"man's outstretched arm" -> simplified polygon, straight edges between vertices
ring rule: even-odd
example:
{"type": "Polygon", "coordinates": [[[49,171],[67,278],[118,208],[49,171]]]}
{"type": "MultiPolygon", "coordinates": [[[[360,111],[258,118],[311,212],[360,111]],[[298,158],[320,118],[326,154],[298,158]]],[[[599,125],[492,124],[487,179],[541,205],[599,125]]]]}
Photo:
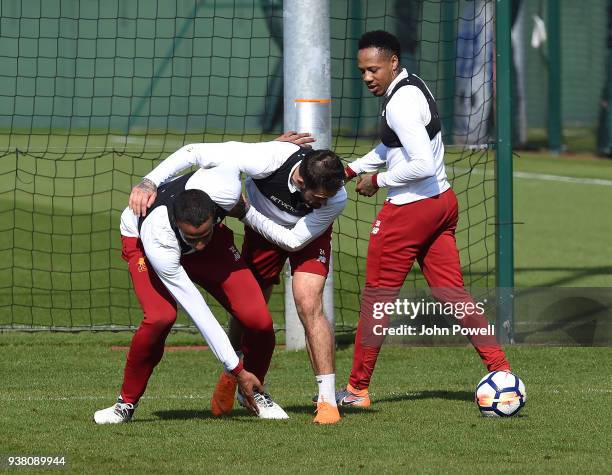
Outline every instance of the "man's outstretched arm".
{"type": "Polygon", "coordinates": [[[300,249],[325,232],[333,222],[342,212],[346,204],[346,191],[342,188],[334,198],[332,202],[327,205],[315,210],[298,220],[292,228],[286,228],[276,223],[251,206],[247,204],[244,215],[241,220],[269,241],[288,251],[292,252],[300,249]]]}
{"type": "Polygon", "coordinates": [[[315,140],[308,134],[298,134],[294,132],[286,132],[275,141],[258,143],[229,142],[219,143],[203,143],[186,145],[169,156],[149,173],[145,177],[142,182],[133,188],[129,200],[129,206],[137,216],[144,216],[155,199],[158,186],[183,171],[194,166],[206,169],[217,167],[222,164],[232,166],[239,172],[255,178],[264,178],[280,167],[288,157],[298,149],[295,145],[306,144],[315,140]]]}

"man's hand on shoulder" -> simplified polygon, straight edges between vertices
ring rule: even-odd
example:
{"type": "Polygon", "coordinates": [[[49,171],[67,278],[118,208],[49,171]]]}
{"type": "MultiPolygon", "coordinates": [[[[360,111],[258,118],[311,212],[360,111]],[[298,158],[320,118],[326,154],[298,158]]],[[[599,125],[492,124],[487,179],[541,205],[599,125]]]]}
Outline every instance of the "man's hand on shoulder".
{"type": "Polygon", "coordinates": [[[307,148],[311,148],[310,143],[315,142],[316,139],[309,133],[298,133],[295,131],[288,131],[276,138],[275,141],[290,142],[301,147],[307,148]]]}
{"type": "Polygon", "coordinates": [[[154,203],[157,193],[157,187],[151,180],[144,178],[141,182],[132,189],[129,199],[129,206],[136,216],[146,216],[147,209],[154,203]]]}
{"type": "Polygon", "coordinates": [[[359,180],[356,185],[356,192],[363,196],[370,197],[376,194],[379,189],[376,180],[377,174],[368,173],[363,175],[359,177],[359,180]]]}

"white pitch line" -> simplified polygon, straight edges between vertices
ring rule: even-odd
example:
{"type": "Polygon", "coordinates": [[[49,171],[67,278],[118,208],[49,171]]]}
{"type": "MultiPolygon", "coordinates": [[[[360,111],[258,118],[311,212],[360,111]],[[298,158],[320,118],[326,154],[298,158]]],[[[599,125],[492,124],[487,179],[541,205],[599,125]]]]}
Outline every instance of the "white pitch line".
{"type": "MultiPolygon", "coordinates": [[[[0,401],[5,402],[29,401],[33,402],[54,401],[60,402],[65,401],[77,401],[100,400],[108,400],[112,396],[106,395],[100,396],[86,395],[84,396],[50,396],[52,397],[36,396],[20,397],[12,396],[4,397],[0,396],[0,401]]],[[[201,395],[170,395],[166,396],[143,396],[141,400],[191,400],[210,399],[210,395],[205,396],[201,395]]]]}
{"type": "Polygon", "coordinates": [[[517,171],[513,173],[513,176],[517,178],[532,179],[546,181],[562,182],[593,185],[612,186],[612,180],[591,178],[582,178],[562,176],[556,175],[517,171]]]}
{"type": "MultiPolygon", "coordinates": [[[[592,178],[581,178],[531,172],[514,171],[512,176],[515,178],[530,179],[534,180],[558,182],[580,184],[607,186],[612,186],[612,180],[592,178]]],[[[484,172],[478,169],[466,169],[457,167],[453,169],[460,173],[469,173],[479,175],[485,174],[488,176],[493,176],[495,172],[491,171],[484,172]]],[[[453,167],[447,167],[452,171],[453,167]]]]}

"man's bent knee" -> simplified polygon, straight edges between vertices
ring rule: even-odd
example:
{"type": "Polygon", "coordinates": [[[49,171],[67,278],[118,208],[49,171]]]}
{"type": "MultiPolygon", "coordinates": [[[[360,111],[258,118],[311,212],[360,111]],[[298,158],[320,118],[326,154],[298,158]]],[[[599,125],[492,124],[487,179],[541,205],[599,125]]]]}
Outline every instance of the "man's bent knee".
{"type": "Polygon", "coordinates": [[[325,319],[323,308],[323,290],[326,278],[319,275],[306,273],[296,272],[293,279],[293,293],[298,314],[304,325],[315,322],[320,319],[325,319]]]}
{"type": "Polygon", "coordinates": [[[168,310],[157,309],[145,312],[145,317],[142,324],[146,325],[150,328],[158,332],[163,332],[167,330],[173,326],[176,320],[177,316],[176,310],[168,310]]]}
{"type": "Polygon", "coordinates": [[[249,306],[244,306],[234,313],[234,316],[245,329],[258,332],[273,332],[273,323],[271,315],[266,305],[247,305],[249,306]]]}

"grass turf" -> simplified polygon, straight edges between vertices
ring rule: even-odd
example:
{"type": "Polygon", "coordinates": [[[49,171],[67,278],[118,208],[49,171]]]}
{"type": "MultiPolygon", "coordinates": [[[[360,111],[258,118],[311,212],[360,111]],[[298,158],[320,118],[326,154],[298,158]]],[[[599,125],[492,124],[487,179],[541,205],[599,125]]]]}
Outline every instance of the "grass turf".
{"type": "Polygon", "coordinates": [[[612,181],[612,161],[585,156],[566,157],[532,154],[522,154],[515,159],[515,171],[533,173],[533,177],[514,178],[515,222],[515,275],[516,285],[521,287],[542,286],[612,287],[612,265],[607,238],[612,232],[612,222],[607,217],[606,203],[612,203],[612,186],[589,183],[571,183],[559,181],[545,181],[538,178],[538,174],[549,174],[568,177],[602,179],[612,181]]]}
{"type": "MultiPolygon", "coordinates": [[[[527,384],[528,402],[519,416],[507,419],[481,418],[472,400],[474,387],[485,372],[472,348],[428,348],[384,347],[372,385],[373,406],[368,410],[346,411],[340,424],[332,427],[314,427],[310,397],[316,390],[305,352],[289,353],[277,348],[269,376],[270,391],[291,416],[289,421],[260,421],[238,408],[231,418],[215,419],[209,414],[209,399],[220,367],[209,351],[167,352],[157,369],[132,423],[118,426],[95,426],[91,420],[94,410],[111,405],[118,392],[126,353],[110,349],[114,345],[128,345],[130,334],[0,334],[0,374],[4,375],[0,391],[1,455],[64,455],[71,473],[143,472],[202,473],[256,472],[343,473],[358,471],[393,473],[412,471],[427,473],[453,472],[500,473],[524,471],[531,473],[609,472],[612,405],[612,377],[601,365],[612,356],[611,348],[510,347],[507,352],[514,368],[527,384]]],[[[350,367],[351,349],[342,349],[337,354],[339,384],[344,383],[350,367]]],[[[171,345],[200,344],[198,336],[173,333],[168,340],[171,345]]]]}
{"type": "MultiPolygon", "coordinates": [[[[241,470],[286,472],[413,471],[426,472],[508,472],[522,469],[537,472],[608,472],[612,382],[600,363],[610,358],[610,348],[556,348],[514,347],[507,349],[512,363],[527,385],[529,400],[520,417],[501,420],[481,419],[472,401],[472,390],[484,372],[471,348],[384,348],[373,382],[374,407],[367,411],[348,411],[337,427],[313,427],[309,399],[315,388],[305,353],[276,352],[270,374],[271,392],[290,414],[290,422],[258,421],[239,408],[232,419],[211,419],[207,404],[219,369],[210,352],[168,352],[157,370],[133,424],[116,427],[95,427],[90,421],[93,411],[111,404],[118,391],[126,353],[109,349],[113,345],[128,345],[131,334],[4,334],[0,334],[1,372],[0,455],[66,455],[70,471],[236,472],[241,470]]],[[[113,304],[113,318],[138,324],[139,318],[114,241],[117,213],[123,206],[132,176],[147,173],[143,162],[119,161],[119,171],[109,174],[105,160],[83,161],[84,170],[57,167],[43,160],[26,161],[22,173],[11,175],[9,155],[0,171],[16,178],[24,192],[15,194],[10,187],[2,188],[1,211],[4,224],[0,258],[7,267],[0,281],[5,290],[19,280],[28,284],[36,278],[40,295],[10,291],[11,299],[29,309],[34,302],[36,311],[25,312],[23,323],[34,317],[68,324],[106,322],[109,302],[113,304]],[[68,239],[72,228],[91,238],[84,241],[68,239]],[[109,280],[124,284],[125,290],[108,291],[109,280]],[[33,203],[27,187],[36,186],[41,193],[33,203]],[[30,182],[35,174],[60,178],[30,182]],[[71,289],[68,293],[55,290],[51,302],[45,289],[71,289]],[[64,212],[74,207],[83,215],[75,218],[64,212]],[[100,178],[87,177],[95,164],[100,178]],[[122,191],[107,192],[109,181],[122,191]],[[84,179],[73,182],[71,174],[80,173],[84,179]],[[91,284],[102,289],[89,293],[91,284]]],[[[611,286],[612,272],[605,239],[612,231],[604,206],[612,197],[612,187],[520,177],[515,179],[515,226],[516,278],[517,286],[611,286]]],[[[492,155],[482,163],[459,162],[448,170],[455,179],[463,209],[471,208],[471,222],[495,218],[480,202],[483,196],[492,204],[492,155]],[[466,164],[476,172],[465,174],[466,164]]],[[[525,153],[515,159],[515,171],[612,180],[612,162],[584,157],[567,158],[525,153]]],[[[489,225],[486,221],[458,235],[464,264],[469,275],[486,275],[492,271],[489,225]]],[[[358,201],[338,225],[366,236],[375,206],[358,201]]],[[[361,260],[344,260],[337,269],[336,281],[354,293],[361,260]]],[[[336,243],[362,258],[366,245],[345,232],[336,243]]],[[[337,356],[340,386],[350,369],[351,350],[341,350],[337,356]]],[[[336,294],[348,317],[354,319],[357,300],[345,291],[336,294]]],[[[170,344],[202,344],[198,335],[172,334],[170,344]]],[[[278,297],[272,307],[278,321],[282,320],[278,297]]],[[[10,308],[2,308],[4,324],[10,308]]]]}
{"type": "MultiPolygon", "coordinates": [[[[132,182],[150,170],[153,158],[135,150],[133,155],[114,153],[76,158],[30,155],[6,155],[1,164],[0,215],[3,224],[0,228],[0,325],[64,327],[106,325],[138,325],[140,311],[131,290],[124,263],[119,257],[118,216],[125,205],[132,182]]],[[[549,155],[524,153],[515,157],[515,170],[529,175],[515,178],[515,286],[612,286],[612,268],[606,239],[612,232],[612,226],[603,204],[612,201],[612,187],[588,182],[576,183],[542,179],[542,174],[612,180],[612,161],[586,157],[554,157],[549,155]]],[[[462,156],[449,148],[447,169],[459,198],[461,213],[457,237],[467,284],[479,287],[493,287],[495,266],[494,154],[479,151],[462,156]]],[[[368,236],[372,220],[381,203],[355,196],[352,182],[348,187],[350,195],[348,206],[335,225],[334,250],[336,322],[354,327],[359,306],[359,293],[363,283],[368,236]]],[[[271,307],[278,325],[282,324],[283,305],[282,286],[272,298],[271,307]]],[[[337,143],[345,155],[365,152],[367,143],[337,143]]],[[[32,150],[45,149],[44,137],[32,136],[29,145],[32,150]]],[[[416,266],[409,280],[416,286],[424,284],[416,266]]],[[[227,221],[237,232],[236,243],[241,244],[241,225],[233,220],[227,221]]],[[[213,303],[214,310],[223,319],[224,311],[213,303]]],[[[165,143],[171,152],[177,145],[165,143]]],[[[100,142],[100,150],[109,145],[105,142],[100,142]]]]}

